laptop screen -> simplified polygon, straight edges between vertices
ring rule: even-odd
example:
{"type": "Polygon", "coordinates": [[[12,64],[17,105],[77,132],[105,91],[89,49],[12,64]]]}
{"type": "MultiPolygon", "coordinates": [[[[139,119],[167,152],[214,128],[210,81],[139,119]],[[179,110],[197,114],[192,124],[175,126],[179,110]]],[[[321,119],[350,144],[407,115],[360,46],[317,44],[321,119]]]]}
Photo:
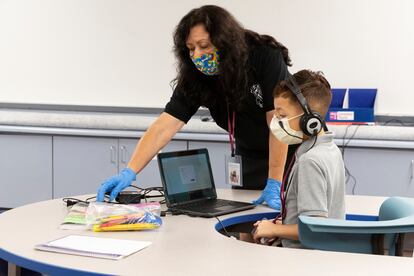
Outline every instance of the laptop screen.
{"type": "Polygon", "coordinates": [[[171,204],[216,197],[216,193],[207,149],[196,149],[198,150],[193,150],[174,152],[158,153],[158,163],[167,201],[171,204]]]}

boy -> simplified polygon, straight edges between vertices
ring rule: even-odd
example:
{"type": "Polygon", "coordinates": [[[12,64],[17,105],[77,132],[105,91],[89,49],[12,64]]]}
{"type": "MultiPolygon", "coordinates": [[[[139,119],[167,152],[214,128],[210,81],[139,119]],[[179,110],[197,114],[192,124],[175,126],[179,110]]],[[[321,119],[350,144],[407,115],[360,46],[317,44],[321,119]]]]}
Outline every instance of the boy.
{"type": "Polygon", "coordinates": [[[290,173],[287,171],[288,178],[283,181],[281,194],[282,202],[282,221],[278,220],[274,223],[266,220],[256,222],[253,238],[256,242],[272,239],[280,239],[283,247],[301,247],[298,236],[298,215],[315,216],[344,219],[345,215],[345,171],[341,153],[338,147],[333,142],[334,137],[333,133],[328,131],[323,119],[327,112],[332,98],[329,84],[321,73],[307,70],[302,70],[286,81],[281,81],[274,91],[275,114],[270,126],[272,133],[281,141],[287,144],[301,144],[295,154],[295,161],[291,166],[290,173]]]}

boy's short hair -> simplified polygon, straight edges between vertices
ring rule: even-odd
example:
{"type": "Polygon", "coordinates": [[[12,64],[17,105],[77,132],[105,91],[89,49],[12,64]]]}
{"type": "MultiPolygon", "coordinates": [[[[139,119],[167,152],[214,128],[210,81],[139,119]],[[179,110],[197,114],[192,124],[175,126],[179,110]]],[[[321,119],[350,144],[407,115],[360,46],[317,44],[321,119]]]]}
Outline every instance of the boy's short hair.
{"type": "MultiPolygon", "coordinates": [[[[311,111],[316,112],[320,114],[322,118],[324,118],[329,108],[332,98],[331,86],[328,81],[324,77],[322,72],[316,72],[308,70],[301,70],[293,75],[303,95],[304,96],[311,111]]],[[[298,100],[291,90],[288,87],[286,83],[288,81],[283,80],[276,86],[273,92],[273,97],[280,97],[287,98],[293,102],[298,102],[298,100]]]]}

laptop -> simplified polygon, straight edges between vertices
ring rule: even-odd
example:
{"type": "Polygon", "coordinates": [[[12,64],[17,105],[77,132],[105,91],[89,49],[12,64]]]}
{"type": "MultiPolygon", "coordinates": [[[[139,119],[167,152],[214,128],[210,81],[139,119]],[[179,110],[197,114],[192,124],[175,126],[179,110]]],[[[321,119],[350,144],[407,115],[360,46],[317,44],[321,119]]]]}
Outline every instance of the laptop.
{"type": "Polygon", "coordinates": [[[167,205],[170,209],[192,216],[209,217],[213,217],[245,210],[255,208],[254,204],[229,200],[217,199],[217,197],[209,156],[207,149],[197,149],[193,150],[159,153],[157,156],[160,173],[165,195],[167,205]]]}

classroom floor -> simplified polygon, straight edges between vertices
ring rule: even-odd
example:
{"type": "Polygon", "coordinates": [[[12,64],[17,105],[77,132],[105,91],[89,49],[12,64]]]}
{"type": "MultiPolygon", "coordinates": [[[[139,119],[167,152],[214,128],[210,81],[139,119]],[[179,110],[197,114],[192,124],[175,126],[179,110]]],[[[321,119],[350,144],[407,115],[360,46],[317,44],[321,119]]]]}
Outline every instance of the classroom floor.
{"type": "MultiPolygon", "coordinates": [[[[8,265],[6,261],[2,259],[0,259],[0,276],[6,276],[7,274],[8,269],[8,265]]],[[[22,267],[20,276],[39,276],[43,274],[34,271],[23,268],[22,267]]]]}

